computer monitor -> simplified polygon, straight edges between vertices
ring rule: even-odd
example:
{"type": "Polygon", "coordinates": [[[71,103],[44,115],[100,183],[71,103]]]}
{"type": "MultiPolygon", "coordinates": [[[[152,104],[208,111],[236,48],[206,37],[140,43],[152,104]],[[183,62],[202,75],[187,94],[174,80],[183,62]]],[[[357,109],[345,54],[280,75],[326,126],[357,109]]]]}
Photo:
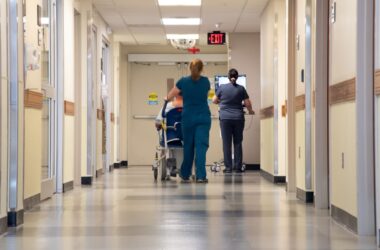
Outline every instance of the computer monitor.
{"type": "MultiPolygon", "coordinates": [[[[218,75],[216,76],[215,77],[215,90],[217,90],[218,89],[220,85],[227,84],[231,83],[230,82],[230,79],[229,81],[228,76],[222,76],[218,75]]],[[[247,79],[246,75],[239,75],[239,77],[236,83],[246,88],[247,84],[247,79]]]]}

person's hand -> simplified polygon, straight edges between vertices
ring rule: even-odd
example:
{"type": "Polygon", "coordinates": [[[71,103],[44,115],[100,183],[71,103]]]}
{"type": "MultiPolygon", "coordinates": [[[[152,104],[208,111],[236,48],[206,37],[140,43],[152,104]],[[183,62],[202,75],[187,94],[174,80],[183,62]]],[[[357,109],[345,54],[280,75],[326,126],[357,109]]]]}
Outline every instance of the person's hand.
{"type": "Polygon", "coordinates": [[[255,111],[254,110],[250,110],[249,113],[249,115],[255,115],[255,111]]]}
{"type": "Polygon", "coordinates": [[[162,129],[162,124],[159,123],[155,123],[156,128],[158,131],[162,129]]]}

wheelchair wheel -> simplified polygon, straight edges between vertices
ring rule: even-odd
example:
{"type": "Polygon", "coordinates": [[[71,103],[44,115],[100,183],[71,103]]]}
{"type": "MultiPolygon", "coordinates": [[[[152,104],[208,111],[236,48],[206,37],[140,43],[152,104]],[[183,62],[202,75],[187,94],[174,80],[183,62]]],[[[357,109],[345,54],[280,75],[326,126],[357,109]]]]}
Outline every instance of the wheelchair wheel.
{"type": "Polygon", "coordinates": [[[158,170],[156,167],[153,171],[154,173],[154,180],[157,181],[158,175],[158,170]]]}
{"type": "Polygon", "coordinates": [[[161,179],[161,181],[166,181],[167,179],[167,163],[165,158],[164,160],[163,158],[162,163],[159,169],[160,170],[160,174],[159,175],[161,179]]]}

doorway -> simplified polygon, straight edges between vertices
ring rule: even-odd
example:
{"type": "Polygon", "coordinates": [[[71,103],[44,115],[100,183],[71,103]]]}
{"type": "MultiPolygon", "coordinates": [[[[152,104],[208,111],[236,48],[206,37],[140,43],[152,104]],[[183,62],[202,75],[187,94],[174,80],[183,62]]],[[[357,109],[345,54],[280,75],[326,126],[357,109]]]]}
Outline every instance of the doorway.
{"type": "MultiPolygon", "coordinates": [[[[97,29],[89,20],[87,36],[87,49],[88,47],[87,56],[87,176],[95,177],[96,173],[96,141],[97,105],[96,99],[97,89],[97,29]]],[[[89,15],[88,19],[92,19],[89,15]]]]}
{"type": "Polygon", "coordinates": [[[101,70],[101,95],[102,107],[104,115],[102,122],[102,154],[103,168],[103,172],[109,171],[110,161],[110,149],[111,145],[110,138],[111,134],[110,103],[109,87],[110,79],[110,69],[109,65],[110,61],[110,53],[109,42],[103,38],[102,47],[101,70]]]}
{"type": "Polygon", "coordinates": [[[41,74],[43,99],[42,120],[42,154],[41,183],[41,200],[49,198],[56,192],[56,124],[57,120],[56,83],[56,68],[57,62],[56,57],[57,45],[56,32],[57,28],[56,21],[56,0],[43,0],[41,7],[41,30],[42,34],[41,45],[41,74]]]}

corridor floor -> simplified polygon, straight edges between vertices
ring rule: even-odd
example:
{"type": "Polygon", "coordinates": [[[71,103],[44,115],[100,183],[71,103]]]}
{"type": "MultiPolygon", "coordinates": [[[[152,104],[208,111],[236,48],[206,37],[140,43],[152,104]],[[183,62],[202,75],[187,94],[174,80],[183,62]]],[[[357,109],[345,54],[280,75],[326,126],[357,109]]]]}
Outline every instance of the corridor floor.
{"type": "Polygon", "coordinates": [[[235,176],[209,175],[210,184],[205,185],[170,182],[165,184],[153,182],[153,177],[150,169],[145,167],[132,167],[130,168],[117,170],[98,179],[92,187],[77,188],[63,195],[57,195],[41,204],[25,214],[25,225],[0,238],[0,249],[50,250],[113,249],[171,249],[175,250],[222,249],[230,250],[247,249],[319,249],[375,249],[375,238],[360,238],[333,222],[325,210],[318,210],[311,206],[306,206],[291,196],[286,194],[284,186],[273,185],[260,177],[259,173],[249,173],[235,176]]]}

